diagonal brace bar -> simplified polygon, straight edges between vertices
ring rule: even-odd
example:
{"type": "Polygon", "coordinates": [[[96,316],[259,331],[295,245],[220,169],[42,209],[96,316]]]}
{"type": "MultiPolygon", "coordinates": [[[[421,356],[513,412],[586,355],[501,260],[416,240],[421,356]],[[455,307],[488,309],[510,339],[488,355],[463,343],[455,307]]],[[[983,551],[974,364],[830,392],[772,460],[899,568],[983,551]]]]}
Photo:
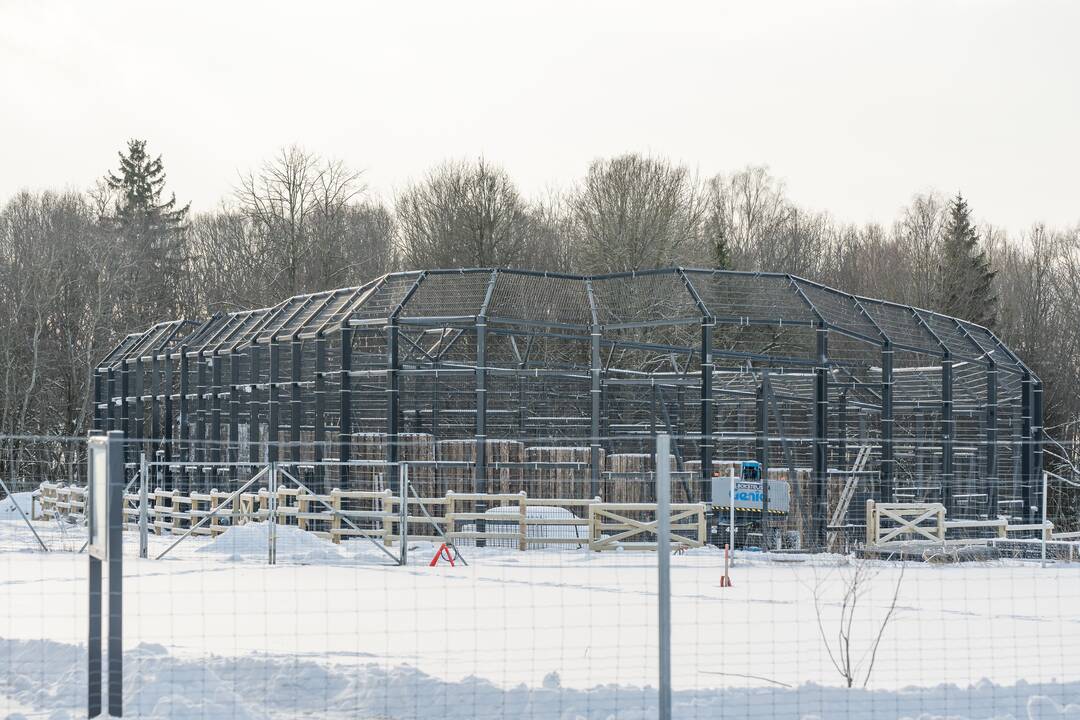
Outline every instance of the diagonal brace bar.
{"type": "MultiPolygon", "coordinates": [[[[333,514],[340,515],[342,521],[361,534],[360,536],[370,541],[376,547],[393,560],[396,565],[401,564],[399,558],[394,556],[391,552],[381,545],[366,531],[356,525],[346,516],[338,511],[330,504],[318,497],[318,501],[332,512],[333,514]]],[[[295,477],[286,471],[278,468],[278,472],[290,480],[300,489],[310,495],[314,496],[317,494],[314,493],[295,477]]]]}
{"type": "Polygon", "coordinates": [[[180,543],[188,537],[197,529],[203,526],[221,510],[227,507],[244,491],[264,475],[268,473],[270,469],[268,465],[253,476],[227,498],[224,503],[219,505],[206,515],[195,525],[189,528],[186,533],[179,538],[155,558],[160,560],[180,543]]]}

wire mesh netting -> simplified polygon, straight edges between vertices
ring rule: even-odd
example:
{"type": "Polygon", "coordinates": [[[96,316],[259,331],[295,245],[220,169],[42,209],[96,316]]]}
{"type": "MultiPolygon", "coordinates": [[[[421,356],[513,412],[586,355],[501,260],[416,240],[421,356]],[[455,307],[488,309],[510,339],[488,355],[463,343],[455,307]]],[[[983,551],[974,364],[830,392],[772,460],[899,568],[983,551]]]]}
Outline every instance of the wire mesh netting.
{"type": "MultiPolygon", "coordinates": [[[[770,435],[764,449],[735,436],[719,444],[711,477],[674,451],[660,463],[651,432],[603,436],[599,475],[594,475],[590,436],[516,436],[485,440],[486,470],[478,474],[478,445],[404,432],[392,443],[385,433],[357,433],[347,462],[319,452],[312,441],[280,442],[278,460],[252,460],[196,442],[197,461],[166,460],[151,441],[127,442],[123,476],[122,699],[125,716],[159,718],[645,718],[664,717],[658,686],[670,681],[672,718],[1066,717],[1080,690],[1074,605],[1080,597],[1080,530],[1076,518],[1043,505],[1035,522],[983,517],[961,502],[955,514],[936,499],[904,504],[880,499],[881,473],[866,466],[867,448],[848,435],[829,439],[830,474],[819,488],[811,466],[814,449],[798,426],[770,435]],[[810,544],[824,516],[825,545],[810,544]],[[671,557],[666,572],[660,569],[660,547],[671,557]],[[664,676],[662,647],[674,672],[664,676]]],[[[0,623],[0,710],[13,717],[85,717],[87,701],[88,578],[86,440],[56,438],[4,438],[1,456],[0,559],[5,616],[0,623]]],[[[812,382],[777,377],[777,400],[787,416],[812,415],[812,382]]],[[[1045,483],[1068,489],[1072,480],[1048,472],[1045,483]]]]}
{"type": "Polygon", "coordinates": [[[321,457],[347,458],[353,433],[430,433],[436,444],[487,437],[590,435],[590,449],[600,434],[662,430],[678,437],[676,455],[697,461],[705,478],[724,435],[761,432],[770,422],[802,431],[800,448],[819,477],[827,474],[826,460],[812,449],[832,434],[869,447],[866,465],[883,472],[882,492],[892,499],[942,499],[955,512],[961,499],[972,513],[989,517],[1003,511],[1030,518],[1042,454],[1032,438],[1041,432],[1041,383],[988,330],[930,312],[854,296],[786,275],[673,269],[594,277],[473,269],[395,273],[358,287],[291,298],[272,308],[217,316],[205,322],[169,321],[128,337],[102,361],[95,375],[95,426],[155,437],[172,460],[190,457],[185,441],[229,441],[236,456],[259,457],[258,443],[314,441],[321,457]],[[798,404],[771,395],[788,381],[800,385],[798,404]],[[993,480],[1018,489],[1000,497],[979,487],[993,480]],[[940,465],[957,492],[945,492],[929,470],[940,465]]]}
{"type": "MultiPolygon", "coordinates": [[[[787,275],[675,269],[592,277],[476,269],[395,273],[359,286],[287,299],[275,306],[192,321],[167,320],[126,338],[95,368],[94,427],[129,437],[125,453],[125,702],[144,717],[647,718],[664,716],[657,683],[674,690],[675,717],[1037,717],[1076,696],[1074,634],[1068,608],[1080,593],[1070,565],[1077,553],[1074,453],[1043,431],[1041,381],[987,329],[921,310],[857,297],[787,275]],[[669,647],[676,676],[663,680],[660,647],[669,647]],[[670,600],[670,629],[659,619],[670,600]],[[657,442],[671,440],[659,463],[657,442]]],[[[86,440],[56,438],[8,438],[0,550],[7,573],[0,700],[10,714],[78,713],[86,693],[86,557],[86,440]]]]}

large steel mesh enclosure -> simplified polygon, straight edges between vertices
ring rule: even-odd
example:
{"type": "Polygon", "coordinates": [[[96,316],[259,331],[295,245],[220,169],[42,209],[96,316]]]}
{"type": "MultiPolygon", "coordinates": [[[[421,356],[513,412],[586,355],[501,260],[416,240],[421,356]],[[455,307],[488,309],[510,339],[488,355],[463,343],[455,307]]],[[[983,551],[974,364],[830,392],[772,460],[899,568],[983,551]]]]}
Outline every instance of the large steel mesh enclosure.
{"type": "Polygon", "coordinates": [[[392,273],[357,287],[293,297],[269,308],[217,315],[204,321],[171,320],[125,338],[97,367],[94,388],[95,425],[143,439],[146,453],[185,466],[164,478],[165,483],[223,487],[236,480],[228,463],[289,460],[301,467],[306,482],[324,489],[368,480],[372,471],[355,461],[377,461],[381,481],[395,488],[400,460],[418,462],[410,477],[420,493],[519,491],[552,497],[598,497],[615,502],[649,501],[650,485],[627,480],[653,470],[652,441],[658,431],[672,434],[675,500],[707,500],[709,478],[742,460],[758,460],[768,475],[790,480],[792,510],[783,521],[809,545],[820,545],[846,479],[859,472],[850,523],[867,500],[943,503],[952,518],[1031,518],[1040,501],[1042,389],[1038,378],[988,329],[921,309],[855,296],[789,275],[677,269],[587,277],[509,270],[465,269],[392,273]]]}

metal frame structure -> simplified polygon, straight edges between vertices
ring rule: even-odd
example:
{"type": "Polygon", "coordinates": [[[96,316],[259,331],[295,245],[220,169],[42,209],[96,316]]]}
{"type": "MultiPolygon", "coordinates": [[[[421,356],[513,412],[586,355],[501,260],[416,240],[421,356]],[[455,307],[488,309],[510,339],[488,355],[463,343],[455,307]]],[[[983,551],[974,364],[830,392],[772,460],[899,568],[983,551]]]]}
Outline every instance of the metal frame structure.
{"type": "Polygon", "coordinates": [[[608,455],[651,447],[658,432],[669,433],[677,469],[708,479],[716,462],[758,457],[765,468],[809,472],[802,493],[819,525],[804,530],[822,538],[831,483],[850,466],[860,447],[871,446],[867,494],[886,501],[942,501],[952,516],[1032,518],[1037,510],[1042,457],[1042,382],[1013,352],[985,327],[917,308],[852,295],[792,275],[672,268],[632,273],[586,276],[498,269],[428,270],[388,274],[361,286],[292,297],[272,307],[214,316],[204,321],[173,320],[127,336],[97,365],[94,387],[95,427],[146,439],[146,451],[192,465],[185,482],[211,483],[206,465],[223,459],[312,460],[310,482],[348,485],[350,466],[328,471],[324,461],[350,461],[358,432],[383,436],[392,488],[403,433],[426,433],[437,439],[471,440],[474,490],[482,493],[491,477],[490,440],[504,438],[587,448],[590,492],[599,494],[608,455]]]}

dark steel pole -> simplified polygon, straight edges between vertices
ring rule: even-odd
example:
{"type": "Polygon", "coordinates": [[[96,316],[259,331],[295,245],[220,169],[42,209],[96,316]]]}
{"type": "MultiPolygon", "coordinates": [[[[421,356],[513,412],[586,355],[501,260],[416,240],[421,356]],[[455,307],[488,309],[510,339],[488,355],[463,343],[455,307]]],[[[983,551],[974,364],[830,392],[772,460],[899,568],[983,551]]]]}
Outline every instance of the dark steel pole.
{"type": "Polygon", "coordinates": [[[249,383],[251,390],[247,400],[248,440],[248,461],[256,464],[260,459],[260,410],[263,391],[257,387],[261,379],[260,356],[261,358],[260,346],[252,344],[249,350],[249,383]]]}
{"type": "Polygon", "coordinates": [[[475,325],[476,341],[476,359],[475,382],[476,402],[475,417],[475,454],[474,477],[474,492],[483,493],[487,491],[486,484],[487,479],[486,430],[488,404],[487,399],[486,335],[486,319],[479,317],[475,325]]]}
{"type": "Polygon", "coordinates": [[[590,396],[590,497],[598,497],[600,493],[601,465],[601,449],[602,369],[601,347],[602,331],[598,323],[591,326],[590,378],[591,382],[590,396]]]}
{"type": "Polygon", "coordinates": [[[295,463],[299,463],[301,459],[301,428],[303,420],[303,399],[300,385],[302,366],[302,343],[295,338],[290,342],[291,352],[290,370],[291,388],[290,450],[289,457],[295,463]]]}
{"type": "Polygon", "coordinates": [[[129,392],[129,379],[130,371],[126,360],[121,362],[120,371],[120,402],[119,429],[126,435],[131,435],[130,419],[129,392]]]}
{"type": "Polygon", "coordinates": [[[1028,521],[1033,521],[1035,508],[1033,485],[1033,455],[1032,428],[1033,382],[1030,374],[1025,371],[1021,383],[1021,495],[1023,507],[1023,517],[1028,521]]]}
{"type": "Polygon", "coordinates": [[[714,418],[713,379],[713,367],[712,339],[714,323],[710,321],[704,321],[701,328],[701,396],[700,401],[701,423],[700,457],[701,467],[701,479],[706,482],[710,480],[713,474],[714,440],[713,432],[714,418]]]}
{"type": "MultiPolygon", "coordinates": [[[[104,430],[105,419],[107,412],[102,411],[103,396],[105,389],[105,383],[103,378],[101,369],[99,368],[94,371],[93,378],[93,430],[104,430]]],[[[107,404],[108,400],[106,397],[105,401],[107,404]]]]}
{"type": "Polygon", "coordinates": [[[881,453],[880,472],[881,484],[878,495],[878,501],[891,502],[893,498],[894,488],[894,447],[893,372],[894,354],[890,341],[885,341],[882,346],[881,354],[882,364],[881,393],[881,440],[882,444],[881,453]]]}
{"type": "Polygon", "coordinates": [[[89,569],[88,573],[89,589],[88,618],[89,622],[88,639],[88,717],[93,718],[100,715],[102,708],[102,652],[103,600],[102,586],[103,582],[102,561],[91,556],[89,560],[89,569]]]}
{"type": "MultiPolygon", "coordinates": [[[[163,366],[163,386],[162,390],[163,410],[163,424],[162,431],[164,460],[171,461],[174,455],[174,424],[173,379],[174,375],[172,358],[165,354],[162,358],[163,366]]],[[[170,479],[167,468],[162,478],[166,480],[170,479]]]]}
{"type": "MultiPolygon", "coordinates": [[[[474,493],[487,493],[487,474],[486,431],[488,402],[487,393],[486,318],[479,316],[475,325],[476,341],[476,355],[475,388],[476,394],[475,429],[474,493]]],[[[477,513],[484,513],[487,506],[484,501],[476,502],[473,510],[477,513]]],[[[476,521],[476,530],[482,534],[487,529],[484,520],[480,519],[476,521]]],[[[484,538],[477,538],[476,545],[480,547],[487,545],[484,538]]]]}
{"type": "Polygon", "coordinates": [[[770,435],[769,420],[769,397],[771,390],[769,380],[769,370],[766,366],[762,371],[761,381],[757,389],[756,402],[757,408],[758,462],[760,466],[760,477],[762,496],[761,522],[762,540],[762,550],[769,551],[769,502],[768,492],[770,435]]]}
{"type": "Polygon", "coordinates": [[[144,387],[144,373],[145,371],[143,359],[140,357],[135,359],[134,364],[134,375],[133,390],[134,396],[133,403],[134,407],[133,438],[140,443],[146,440],[145,427],[145,402],[143,397],[144,387]]]}
{"type": "Polygon", "coordinates": [[[1032,422],[1031,433],[1032,455],[1032,485],[1038,489],[1040,495],[1039,502],[1032,510],[1033,515],[1038,512],[1038,507],[1045,507],[1046,503],[1043,461],[1043,387],[1042,382],[1035,380],[1032,387],[1032,422]]]}
{"type": "Polygon", "coordinates": [[[990,363],[987,372],[985,420],[985,432],[984,475],[988,499],[987,508],[988,517],[992,519],[998,516],[999,489],[997,459],[997,425],[998,395],[997,391],[998,371],[995,363],[990,363]]]}
{"type": "Polygon", "coordinates": [[[233,462],[239,462],[240,458],[239,422],[240,418],[240,367],[242,355],[236,351],[232,351],[229,355],[230,374],[229,397],[229,446],[228,461],[233,462]]]}
{"type": "MultiPolygon", "coordinates": [[[[222,410],[221,399],[223,388],[222,357],[211,355],[209,361],[212,365],[211,372],[212,377],[210,390],[211,394],[210,403],[211,412],[210,417],[210,437],[211,441],[210,456],[212,462],[220,462],[222,458],[222,434],[221,430],[222,422],[222,410]]],[[[209,490],[209,487],[203,489],[209,490]]]]}
{"type": "Polygon", "coordinates": [[[269,462],[276,462],[279,458],[278,446],[279,442],[280,409],[278,384],[280,375],[280,348],[273,336],[268,347],[269,359],[269,371],[267,397],[268,413],[268,431],[267,444],[268,450],[267,454],[269,462]]]}
{"type": "Polygon", "coordinates": [[[352,399],[350,374],[351,370],[353,329],[347,326],[342,328],[340,335],[341,342],[339,363],[340,373],[339,402],[338,456],[341,463],[340,480],[343,488],[349,488],[349,468],[347,464],[351,457],[351,407],[352,399]]]}
{"type": "Polygon", "coordinates": [[[109,433],[108,525],[109,565],[108,591],[107,686],[108,713],[115,718],[122,717],[123,691],[122,643],[123,633],[123,573],[122,560],[123,554],[122,539],[125,474],[124,465],[126,450],[125,434],[109,433]]]}
{"type": "Polygon", "coordinates": [[[179,367],[179,395],[178,400],[180,453],[178,458],[183,462],[191,461],[190,432],[190,406],[189,391],[190,375],[189,360],[186,346],[182,346],[180,350],[179,367]]]}
{"type": "Polygon", "coordinates": [[[953,414],[953,364],[951,359],[947,354],[941,361],[941,422],[942,444],[942,461],[941,465],[942,481],[941,496],[947,515],[954,513],[953,500],[955,491],[954,482],[954,434],[955,422],[953,414]]]}
{"type": "MultiPolygon", "coordinates": [[[[197,461],[205,462],[207,458],[207,416],[208,412],[207,401],[207,393],[208,381],[206,363],[200,351],[195,357],[196,367],[196,445],[194,456],[197,461]]],[[[199,468],[196,475],[201,481],[204,474],[203,468],[199,468]]]]}
{"type": "Polygon", "coordinates": [[[399,403],[399,372],[400,368],[399,347],[399,327],[395,318],[386,328],[387,362],[386,390],[387,394],[386,420],[387,434],[386,438],[387,484],[392,492],[397,493],[399,489],[398,483],[399,435],[400,408],[399,403]]]}
{"type": "Polygon", "coordinates": [[[828,341],[828,329],[822,322],[816,327],[816,344],[817,366],[815,370],[814,441],[813,471],[814,479],[811,529],[814,535],[813,540],[820,547],[825,547],[828,509],[827,504],[828,468],[828,420],[829,398],[828,341]]]}
{"type": "Polygon", "coordinates": [[[314,340],[315,360],[314,399],[314,432],[313,455],[315,463],[315,481],[320,487],[315,492],[326,492],[327,488],[323,487],[324,474],[325,470],[320,464],[324,457],[326,397],[326,342],[324,338],[319,337],[314,340]]]}
{"type": "Polygon", "coordinates": [[[115,430],[117,424],[116,419],[120,415],[113,402],[117,398],[116,375],[114,368],[109,368],[106,372],[106,388],[105,431],[115,430]]]}
{"type": "Polygon", "coordinates": [[[159,356],[156,352],[151,358],[150,409],[150,431],[149,436],[154,446],[160,446],[162,437],[161,416],[162,402],[161,363],[159,356]]]}

